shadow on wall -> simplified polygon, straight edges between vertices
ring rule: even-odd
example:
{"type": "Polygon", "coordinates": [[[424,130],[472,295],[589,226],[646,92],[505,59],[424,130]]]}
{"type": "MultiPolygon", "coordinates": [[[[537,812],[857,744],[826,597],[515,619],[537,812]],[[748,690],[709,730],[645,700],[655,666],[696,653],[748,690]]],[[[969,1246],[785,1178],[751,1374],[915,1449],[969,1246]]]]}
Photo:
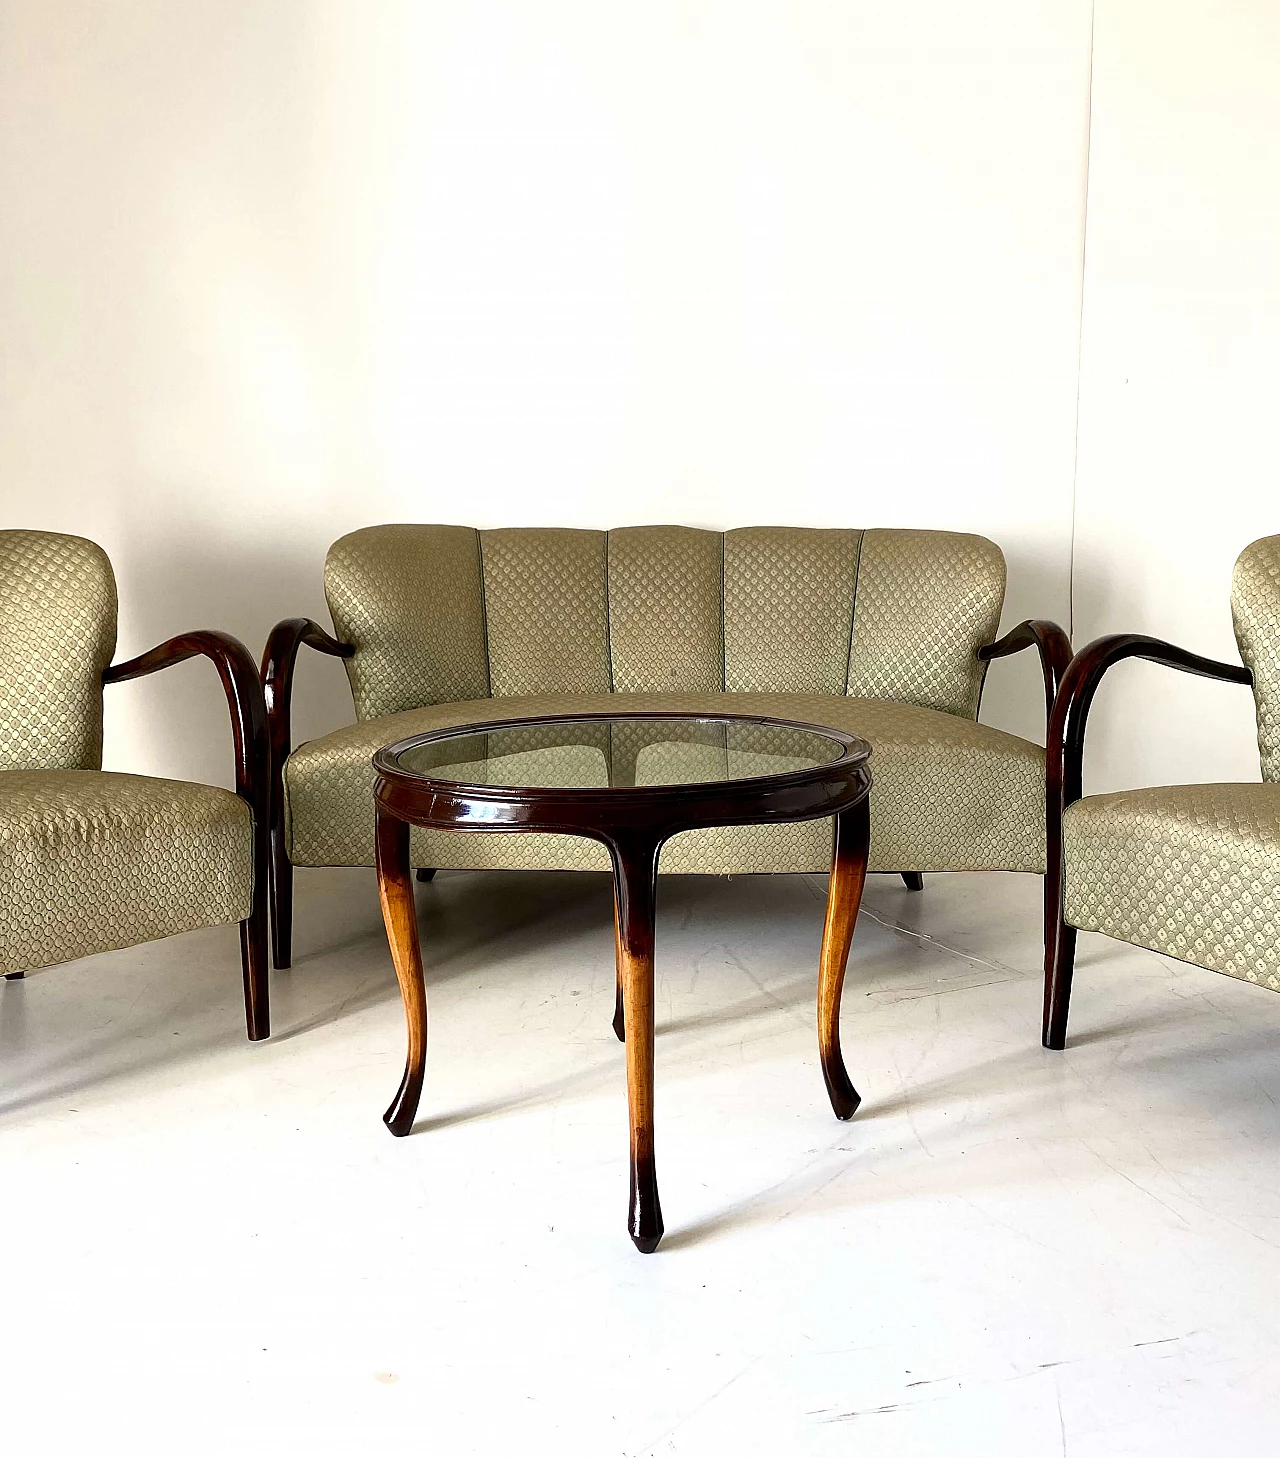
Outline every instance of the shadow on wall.
{"type": "MultiPolygon", "coordinates": [[[[326,543],[281,541],[246,543],[159,540],[149,537],[107,545],[116,571],[120,603],[119,660],[183,631],[215,628],[235,634],[259,662],[271,626],[285,616],[311,616],[328,628],[330,622],[321,584],[326,543]]],[[[232,746],[226,702],[215,670],[207,660],[197,658],[156,676],[106,689],[105,768],[233,785],[232,746]]],[[[345,673],[337,661],[304,652],[295,685],[293,722],[295,743],[351,722],[354,713],[345,673]]]]}

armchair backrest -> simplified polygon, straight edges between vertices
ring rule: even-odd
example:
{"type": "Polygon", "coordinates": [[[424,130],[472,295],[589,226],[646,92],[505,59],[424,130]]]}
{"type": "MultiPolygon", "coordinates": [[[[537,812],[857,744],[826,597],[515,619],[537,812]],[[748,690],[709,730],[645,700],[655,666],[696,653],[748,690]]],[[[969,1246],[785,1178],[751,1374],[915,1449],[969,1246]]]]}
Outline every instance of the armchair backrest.
{"type": "Polygon", "coordinates": [[[333,544],[326,563],[325,586],[336,633],[357,650],[347,663],[358,718],[365,719],[450,700],[521,694],[780,692],[845,694],[896,699],[974,718],[985,668],[976,650],[996,635],[1005,587],[1005,562],[998,546],[982,537],[952,532],[751,527],[722,533],[683,527],[648,526],[599,531],[547,528],[476,530],[464,527],[395,525],[359,530],[333,544]]]}
{"type": "Polygon", "coordinates": [[[1235,634],[1243,662],[1252,672],[1262,776],[1265,781],[1280,782],[1280,535],[1256,540],[1242,552],[1235,565],[1232,582],[1232,612],[1235,634]]]}
{"type": "Polygon", "coordinates": [[[96,769],[102,766],[102,675],[114,654],[117,616],[116,586],[110,562],[100,546],[80,537],[30,530],[0,530],[0,769],[96,769]]]}

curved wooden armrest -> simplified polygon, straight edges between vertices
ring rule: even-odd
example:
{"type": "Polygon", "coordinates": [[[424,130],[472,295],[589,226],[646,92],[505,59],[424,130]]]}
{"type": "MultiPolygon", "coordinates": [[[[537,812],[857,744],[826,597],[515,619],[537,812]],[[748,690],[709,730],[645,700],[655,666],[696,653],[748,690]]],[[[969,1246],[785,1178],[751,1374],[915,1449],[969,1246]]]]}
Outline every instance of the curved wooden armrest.
{"type": "Polygon", "coordinates": [[[264,651],[261,674],[275,770],[279,774],[291,748],[291,699],[293,674],[298,650],[304,645],[326,654],[343,658],[351,657],[355,651],[354,646],[337,641],[311,619],[294,618],[281,621],[271,631],[264,651]]]}
{"type": "Polygon", "coordinates": [[[265,830],[269,779],[269,745],[266,714],[261,685],[253,660],[244,644],[228,633],[206,629],[175,637],[130,660],[109,666],[103,673],[103,685],[139,678],[200,655],[209,658],[217,668],[227,698],[235,746],[237,792],[253,806],[257,823],[265,830]]]}
{"type": "Polygon", "coordinates": [[[1115,664],[1130,658],[1139,658],[1191,674],[1249,686],[1254,680],[1248,668],[1201,657],[1167,642],[1141,634],[1115,634],[1096,639],[1074,656],[1064,677],[1051,719],[1047,755],[1050,813],[1059,813],[1082,796],[1082,763],[1085,733],[1092,700],[1105,673],[1115,664]]]}
{"type": "Polygon", "coordinates": [[[1041,662],[1046,700],[1046,720],[1050,719],[1058,690],[1072,657],[1071,642],[1066,632],[1056,623],[1050,620],[1024,620],[997,641],[979,648],[977,657],[984,662],[1007,656],[1034,646],[1038,651],[1041,662]]]}

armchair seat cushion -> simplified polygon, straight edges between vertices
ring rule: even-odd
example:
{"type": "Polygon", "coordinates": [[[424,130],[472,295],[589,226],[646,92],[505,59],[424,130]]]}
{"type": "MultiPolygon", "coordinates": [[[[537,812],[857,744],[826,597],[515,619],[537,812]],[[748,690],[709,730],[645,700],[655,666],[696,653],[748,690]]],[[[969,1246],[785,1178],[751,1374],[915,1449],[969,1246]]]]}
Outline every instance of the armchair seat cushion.
{"type": "Polygon", "coordinates": [[[231,792],[207,785],[93,770],[13,770],[0,772],[0,972],[24,971],[201,927],[243,920],[250,915],[253,886],[252,816],[247,802],[231,792]]]}
{"type": "MultiPolygon", "coordinates": [[[[747,713],[808,722],[862,735],[873,745],[870,868],[884,871],[996,869],[1044,871],[1044,752],[1036,744],[953,714],[882,699],[794,693],[604,694],[589,695],[517,695],[458,701],[366,720],[296,748],[284,768],[289,858],[298,865],[373,865],[374,853],[371,756],[389,742],[439,728],[535,715],[665,710],[689,713],[747,713]]],[[[755,826],[688,832],[673,839],[662,853],[663,871],[730,873],[829,870],[832,823],[824,820],[795,825],[755,826]]],[[[413,829],[410,854],[415,865],[454,868],[608,869],[607,853],[594,842],[562,836],[442,832],[413,829]]]]}
{"type": "Polygon", "coordinates": [[[1280,991],[1280,784],[1231,783],[1151,788],[1083,798],[1066,809],[1063,822],[1065,865],[1064,907],[1066,922],[1280,991]]]}

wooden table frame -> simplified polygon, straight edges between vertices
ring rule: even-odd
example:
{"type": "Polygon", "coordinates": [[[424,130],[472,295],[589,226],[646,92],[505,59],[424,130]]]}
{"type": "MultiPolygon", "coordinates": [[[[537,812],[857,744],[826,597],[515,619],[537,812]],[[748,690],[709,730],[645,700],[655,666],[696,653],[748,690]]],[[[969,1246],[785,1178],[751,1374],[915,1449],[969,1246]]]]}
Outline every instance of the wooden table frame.
{"type": "Polygon", "coordinates": [[[654,1154],[654,946],[656,881],[660,851],[666,840],[685,830],[733,825],[783,823],[835,817],[834,847],[818,978],[818,1041],[823,1076],[836,1118],[849,1120],[860,1102],[843,1063],[838,1015],[844,975],[866,873],[869,838],[870,747],[860,739],[829,728],[757,716],[638,713],[563,715],[461,726],[393,744],[375,755],[376,864],[385,925],[406,1013],[408,1050],[404,1076],[383,1121],[397,1137],[411,1132],[426,1073],[427,1003],[409,855],[410,825],[460,831],[557,833],[581,836],[604,843],[612,859],[615,893],[616,997],[613,1029],[625,1043],[630,1126],[629,1234],[639,1251],[651,1254],[664,1234],[654,1154]],[[759,725],[814,733],[840,744],[843,753],[828,764],[768,777],[691,784],[575,789],[468,785],[429,778],[402,768],[398,759],[409,750],[439,739],[572,722],[660,721],[666,719],[728,725],[759,725]]]}

